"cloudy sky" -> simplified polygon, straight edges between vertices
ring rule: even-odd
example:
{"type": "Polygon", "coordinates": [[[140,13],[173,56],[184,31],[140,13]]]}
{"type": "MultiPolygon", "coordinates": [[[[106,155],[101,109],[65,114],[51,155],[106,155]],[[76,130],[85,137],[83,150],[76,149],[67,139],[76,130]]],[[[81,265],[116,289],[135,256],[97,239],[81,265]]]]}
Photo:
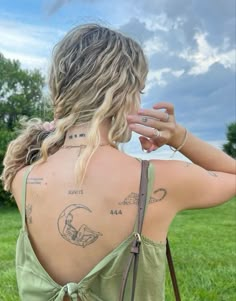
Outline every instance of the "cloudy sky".
{"type": "MultiPolygon", "coordinates": [[[[226,125],[235,120],[236,111],[235,98],[235,55],[235,0],[122,0],[118,1],[100,0],[17,0],[13,1],[0,0],[0,50],[6,57],[20,60],[24,68],[39,68],[46,74],[53,45],[72,27],[81,23],[96,22],[117,29],[134,38],[142,45],[149,62],[149,72],[143,97],[143,107],[150,107],[158,101],[168,101],[175,104],[177,121],[185,126],[196,135],[219,148],[225,141],[226,125]]],[[[132,155],[142,156],[136,134],[124,149],[132,155]]],[[[168,147],[164,147],[154,153],[143,156],[147,158],[152,157],[167,158],[172,154],[168,147]]],[[[178,154],[175,158],[183,158],[178,154]]]]}

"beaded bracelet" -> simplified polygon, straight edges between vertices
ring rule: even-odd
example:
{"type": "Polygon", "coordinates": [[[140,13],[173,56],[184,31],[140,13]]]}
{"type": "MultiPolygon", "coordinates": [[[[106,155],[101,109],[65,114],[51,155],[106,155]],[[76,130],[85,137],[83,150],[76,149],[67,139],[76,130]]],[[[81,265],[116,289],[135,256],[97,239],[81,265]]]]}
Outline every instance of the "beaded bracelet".
{"type": "Polygon", "coordinates": [[[169,146],[172,151],[174,151],[174,152],[171,156],[171,158],[173,158],[176,152],[181,150],[185,144],[187,140],[188,136],[188,132],[186,128],[185,129],[185,135],[183,141],[178,148],[175,149],[171,146],[169,146]]]}

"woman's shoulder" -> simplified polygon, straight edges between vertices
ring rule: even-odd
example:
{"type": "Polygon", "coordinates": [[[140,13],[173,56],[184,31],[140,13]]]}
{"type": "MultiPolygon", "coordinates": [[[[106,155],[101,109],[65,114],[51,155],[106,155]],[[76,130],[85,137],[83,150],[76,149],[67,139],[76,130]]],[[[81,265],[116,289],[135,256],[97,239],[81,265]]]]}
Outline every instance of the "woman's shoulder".
{"type": "Polygon", "coordinates": [[[30,167],[31,166],[26,166],[17,171],[17,172],[12,182],[11,187],[11,192],[18,206],[19,208],[20,206],[20,201],[23,187],[24,183],[24,177],[27,171],[30,167]]]}

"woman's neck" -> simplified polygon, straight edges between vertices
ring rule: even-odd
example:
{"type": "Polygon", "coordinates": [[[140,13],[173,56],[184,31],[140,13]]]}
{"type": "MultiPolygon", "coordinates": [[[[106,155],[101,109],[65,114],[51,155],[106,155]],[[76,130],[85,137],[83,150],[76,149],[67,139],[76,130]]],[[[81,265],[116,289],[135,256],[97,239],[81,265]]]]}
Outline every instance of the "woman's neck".
{"type": "MultiPolygon", "coordinates": [[[[90,126],[84,125],[80,125],[82,126],[74,126],[72,127],[67,131],[64,143],[64,145],[75,145],[86,144],[87,140],[87,135],[89,127],[90,126]]],[[[108,140],[108,134],[110,129],[111,123],[108,121],[103,121],[101,125],[100,125],[98,129],[100,133],[100,144],[104,144],[109,143],[108,140]]]]}

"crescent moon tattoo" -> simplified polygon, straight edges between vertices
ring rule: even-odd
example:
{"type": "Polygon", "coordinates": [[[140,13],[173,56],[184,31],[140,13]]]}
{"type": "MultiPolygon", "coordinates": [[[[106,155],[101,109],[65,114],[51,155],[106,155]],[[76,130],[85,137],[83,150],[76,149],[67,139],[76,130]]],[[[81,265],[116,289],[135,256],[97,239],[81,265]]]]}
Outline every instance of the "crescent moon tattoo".
{"type": "Polygon", "coordinates": [[[76,219],[75,215],[75,211],[82,210],[80,209],[86,210],[86,211],[91,213],[92,211],[87,207],[81,204],[73,204],[68,206],[63,210],[59,216],[57,223],[58,229],[61,236],[67,241],[78,246],[80,246],[84,248],[89,245],[95,242],[99,237],[100,236],[102,236],[102,233],[94,231],[89,227],[87,225],[83,224],[79,226],[75,226],[75,221],[77,225],[78,223],[78,219],[76,219]]]}

